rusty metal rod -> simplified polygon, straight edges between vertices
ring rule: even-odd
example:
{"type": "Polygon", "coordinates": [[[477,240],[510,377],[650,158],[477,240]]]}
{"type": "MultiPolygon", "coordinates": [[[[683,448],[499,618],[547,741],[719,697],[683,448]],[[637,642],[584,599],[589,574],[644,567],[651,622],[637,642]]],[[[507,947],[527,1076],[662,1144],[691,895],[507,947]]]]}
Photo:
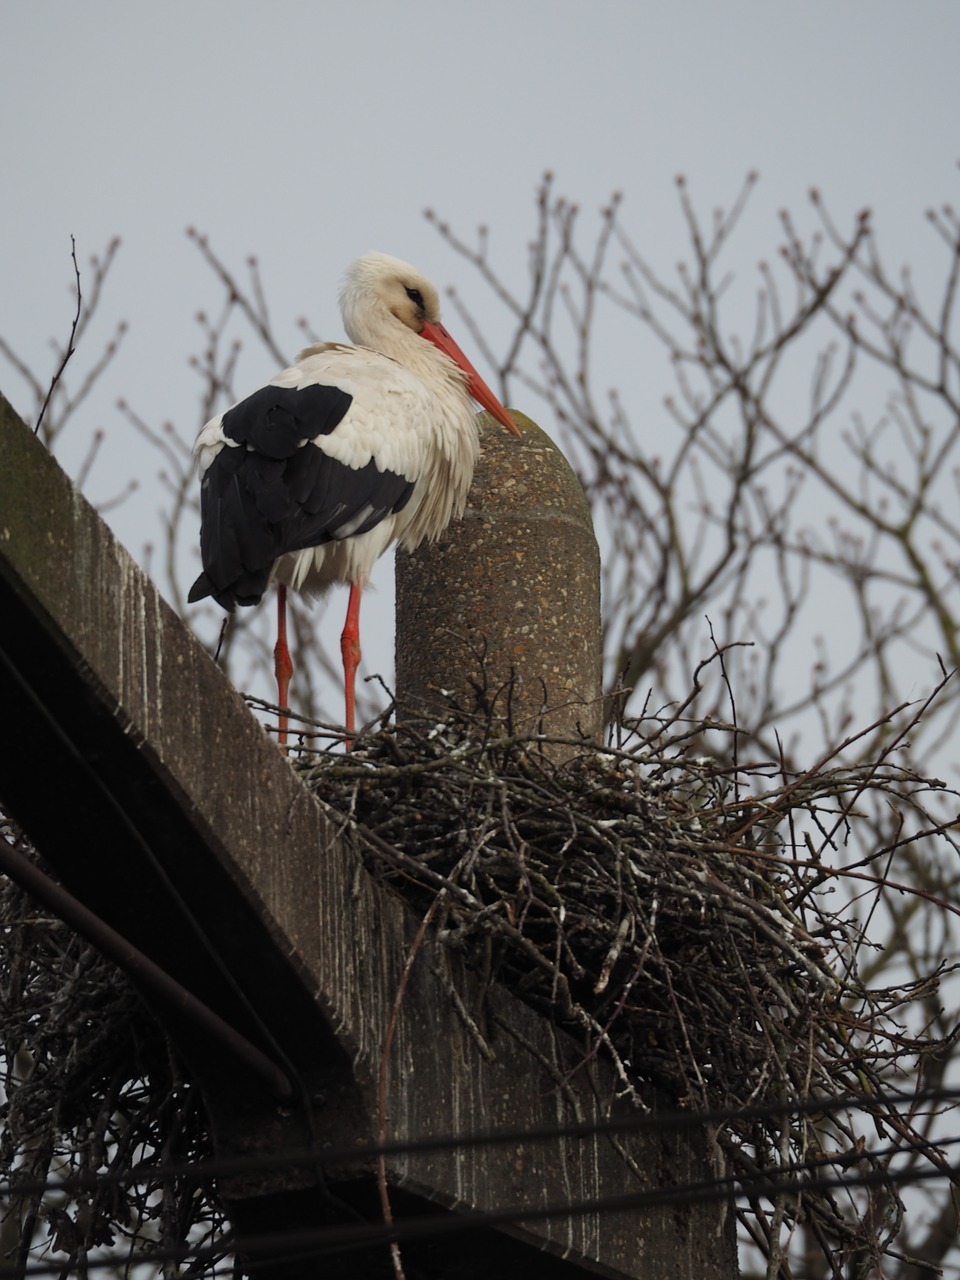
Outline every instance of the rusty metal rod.
{"type": "Polygon", "coordinates": [[[296,1092],[288,1077],[276,1064],[216,1013],[147,956],[40,869],[4,838],[0,836],[0,869],[32,896],[46,906],[132,978],[148,988],[159,1000],[201,1028],[268,1085],[278,1100],[290,1103],[296,1092]]]}

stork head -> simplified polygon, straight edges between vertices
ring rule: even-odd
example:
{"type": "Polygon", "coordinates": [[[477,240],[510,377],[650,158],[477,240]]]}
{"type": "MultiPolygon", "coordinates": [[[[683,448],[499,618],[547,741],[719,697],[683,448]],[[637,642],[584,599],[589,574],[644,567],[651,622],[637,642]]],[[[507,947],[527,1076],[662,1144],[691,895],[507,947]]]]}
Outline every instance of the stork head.
{"type": "Polygon", "coordinates": [[[434,285],[413,266],[401,260],[379,252],[370,252],[354,262],[347,271],[341,293],[341,302],[346,330],[352,341],[364,344],[363,336],[376,316],[382,317],[384,310],[416,333],[420,333],[425,321],[437,323],[440,317],[439,295],[434,285]]]}
{"type": "Polygon", "coordinates": [[[439,296],[436,287],[416,268],[401,260],[379,252],[370,252],[355,261],[347,271],[340,297],[344,325],[351,341],[394,355],[388,334],[396,334],[396,322],[431,342],[463,372],[469,392],[496,419],[516,436],[519,432],[509,415],[440,322],[439,296]]]}

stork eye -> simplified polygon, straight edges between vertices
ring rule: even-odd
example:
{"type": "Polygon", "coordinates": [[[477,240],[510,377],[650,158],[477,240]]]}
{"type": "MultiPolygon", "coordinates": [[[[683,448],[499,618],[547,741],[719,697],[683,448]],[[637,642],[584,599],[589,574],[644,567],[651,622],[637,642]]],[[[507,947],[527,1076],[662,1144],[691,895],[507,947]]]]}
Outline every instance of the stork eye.
{"type": "Polygon", "coordinates": [[[420,309],[424,309],[424,302],[422,294],[419,290],[410,287],[406,287],[406,291],[407,295],[416,306],[420,309]]]}

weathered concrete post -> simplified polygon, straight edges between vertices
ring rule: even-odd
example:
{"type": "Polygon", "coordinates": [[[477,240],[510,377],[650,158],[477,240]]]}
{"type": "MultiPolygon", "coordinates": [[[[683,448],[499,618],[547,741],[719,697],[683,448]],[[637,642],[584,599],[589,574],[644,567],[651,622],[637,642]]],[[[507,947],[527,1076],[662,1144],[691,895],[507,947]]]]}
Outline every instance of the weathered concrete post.
{"type": "Polygon", "coordinates": [[[550,439],[531,419],[513,411],[522,439],[511,438],[487,414],[482,415],[482,454],[463,521],[453,522],[439,542],[397,555],[396,687],[399,718],[440,713],[447,698],[470,710],[482,703],[481,689],[518,732],[540,731],[549,736],[600,741],[602,729],[599,555],[587,501],[575,473],[550,439]]]}

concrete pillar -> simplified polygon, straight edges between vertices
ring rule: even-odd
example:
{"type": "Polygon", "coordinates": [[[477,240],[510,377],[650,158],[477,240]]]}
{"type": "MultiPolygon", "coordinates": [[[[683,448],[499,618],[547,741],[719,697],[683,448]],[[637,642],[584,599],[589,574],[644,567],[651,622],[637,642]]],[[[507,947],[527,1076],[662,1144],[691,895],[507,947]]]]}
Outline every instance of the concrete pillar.
{"type": "Polygon", "coordinates": [[[486,414],[481,415],[482,451],[464,519],[453,522],[439,542],[397,554],[396,688],[399,719],[425,714],[441,717],[452,700],[469,710],[493,701],[496,714],[509,717],[513,730],[600,742],[602,733],[599,555],[587,501],[576,475],[550,438],[530,419],[511,410],[522,434],[518,441],[486,414]]]}

